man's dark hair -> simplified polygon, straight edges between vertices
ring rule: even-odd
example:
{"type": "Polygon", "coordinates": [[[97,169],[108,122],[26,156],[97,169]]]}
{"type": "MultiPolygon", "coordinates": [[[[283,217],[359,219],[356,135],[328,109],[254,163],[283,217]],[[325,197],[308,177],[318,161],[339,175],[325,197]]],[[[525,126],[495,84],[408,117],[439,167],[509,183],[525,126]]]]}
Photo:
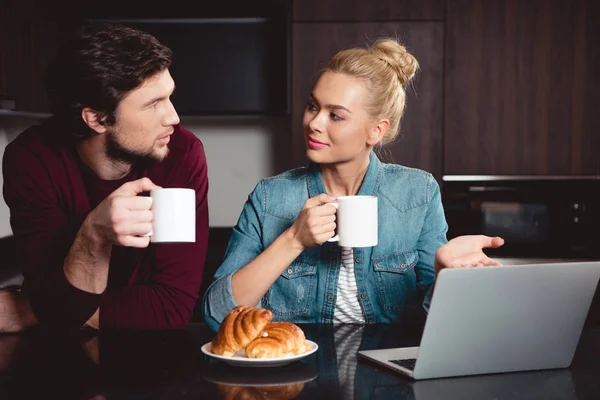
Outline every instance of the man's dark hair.
{"type": "Polygon", "coordinates": [[[115,112],[119,103],[127,93],[141,85],[146,79],[169,68],[172,60],[172,51],[150,34],[118,24],[104,24],[85,24],[81,29],[78,36],[61,48],[46,71],[46,87],[53,115],[50,122],[64,139],[79,140],[85,139],[91,134],[90,129],[81,119],[81,109],[89,107],[101,113],[103,123],[108,125],[115,124],[115,112]]]}

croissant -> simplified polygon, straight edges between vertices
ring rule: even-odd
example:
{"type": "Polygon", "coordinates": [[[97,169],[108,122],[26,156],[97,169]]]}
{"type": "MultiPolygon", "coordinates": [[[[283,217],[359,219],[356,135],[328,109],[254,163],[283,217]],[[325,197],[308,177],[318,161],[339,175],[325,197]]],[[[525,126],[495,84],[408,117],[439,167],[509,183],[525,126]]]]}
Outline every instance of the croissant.
{"type": "Polygon", "coordinates": [[[298,396],[304,388],[304,383],[297,383],[297,384],[256,387],[230,386],[229,385],[217,384],[217,389],[220,399],[225,400],[289,400],[298,396]]]}
{"type": "Polygon", "coordinates": [[[248,307],[242,306],[238,306],[231,310],[221,324],[215,337],[212,342],[212,352],[217,355],[232,356],[240,350],[246,347],[252,340],[256,338],[271,321],[273,317],[271,311],[265,309],[248,307]]]}
{"type": "Polygon", "coordinates": [[[271,400],[287,400],[292,399],[296,397],[303,391],[304,387],[304,383],[297,383],[293,384],[272,386],[267,386],[259,388],[263,395],[267,398],[271,400]]]}
{"type": "Polygon", "coordinates": [[[308,350],[304,333],[297,325],[287,322],[275,322],[267,325],[258,337],[249,343],[246,348],[246,356],[250,358],[272,358],[304,353],[308,350]]]}

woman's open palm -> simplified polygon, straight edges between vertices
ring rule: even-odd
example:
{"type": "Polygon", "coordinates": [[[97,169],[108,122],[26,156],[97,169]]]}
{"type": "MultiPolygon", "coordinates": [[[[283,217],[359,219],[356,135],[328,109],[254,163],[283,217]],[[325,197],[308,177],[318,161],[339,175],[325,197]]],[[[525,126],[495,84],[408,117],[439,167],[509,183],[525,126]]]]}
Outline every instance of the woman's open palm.
{"type": "Polygon", "coordinates": [[[502,264],[489,258],[482,250],[486,248],[498,248],[504,244],[504,240],[499,237],[491,237],[483,235],[468,235],[457,237],[451,240],[437,250],[435,259],[436,275],[442,268],[463,268],[485,266],[495,266],[502,264]]]}

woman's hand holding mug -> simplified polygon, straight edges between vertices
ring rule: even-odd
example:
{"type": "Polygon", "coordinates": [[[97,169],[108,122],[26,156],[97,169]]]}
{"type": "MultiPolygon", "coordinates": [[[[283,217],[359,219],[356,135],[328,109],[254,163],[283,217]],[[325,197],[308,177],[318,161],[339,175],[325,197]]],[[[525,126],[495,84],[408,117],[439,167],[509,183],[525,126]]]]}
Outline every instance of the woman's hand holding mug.
{"type": "Polygon", "coordinates": [[[320,194],[307,200],[304,205],[296,220],[290,229],[290,231],[297,245],[304,249],[320,245],[335,235],[336,224],[336,213],[337,209],[328,205],[336,201],[336,199],[325,194],[320,194]]]}

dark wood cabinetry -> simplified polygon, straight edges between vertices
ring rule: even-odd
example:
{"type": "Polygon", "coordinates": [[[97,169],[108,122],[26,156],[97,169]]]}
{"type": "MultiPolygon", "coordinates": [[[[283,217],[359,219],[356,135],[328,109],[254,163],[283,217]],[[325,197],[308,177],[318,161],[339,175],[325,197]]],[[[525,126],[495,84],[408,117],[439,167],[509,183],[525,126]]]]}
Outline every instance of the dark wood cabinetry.
{"type": "Polygon", "coordinates": [[[16,101],[17,110],[30,111],[48,111],[48,106],[45,94],[43,80],[44,71],[57,49],[64,39],[76,29],[78,22],[70,11],[75,11],[68,7],[62,7],[58,4],[36,0],[2,0],[2,7],[0,11],[0,97],[16,101]]]}
{"type": "MultiPolygon", "coordinates": [[[[384,152],[384,160],[429,170],[438,178],[445,174],[552,174],[559,175],[600,174],[600,113],[596,109],[600,103],[600,47],[596,42],[600,36],[600,2],[592,0],[496,0],[492,1],[464,0],[291,0],[291,113],[292,166],[305,164],[302,115],[307,98],[320,70],[337,51],[350,46],[361,46],[382,35],[398,36],[416,56],[423,67],[408,95],[406,113],[398,140],[384,152]]],[[[82,15],[89,15],[96,6],[75,4],[74,0],[2,0],[0,11],[0,97],[15,100],[20,111],[48,111],[43,85],[43,71],[60,43],[80,24],[82,15]]],[[[124,15],[137,15],[144,7],[115,7],[116,0],[111,0],[98,9],[107,12],[117,9],[124,15]]],[[[183,0],[176,0],[162,17],[177,17],[185,9],[183,0]]],[[[249,8],[282,3],[288,0],[265,0],[263,5],[245,2],[249,8]]]]}
{"type": "Polygon", "coordinates": [[[402,124],[399,138],[394,144],[386,146],[387,150],[382,153],[382,160],[420,168],[430,171],[437,177],[441,177],[442,127],[442,107],[443,24],[438,22],[396,22],[392,23],[294,23],[292,34],[292,125],[294,160],[294,165],[302,165],[306,164],[302,120],[303,112],[310,93],[320,71],[338,50],[354,46],[364,46],[369,39],[373,40],[381,36],[398,36],[420,62],[421,70],[412,88],[408,89],[407,108],[402,124]]]}
{"type": "Polygon", "coordinates": [[[444,16],[444,0],[376,0],[372,1],[354,0],[293,0],[293,21],[356,21],[371,21],[442,20],[444,16]]]}
{"type": "Polygon", "coordinates": [[[475,0],[455,0],[447,2],[446,26],[445,83],[444,174],[600,174],[600,114],[597,110],[600,100],[600,52],[597,42],[600,37],[600,3],[592,0],[563,1],[559,0],[541,0],[525,1],[509,0],[486,2],[475,0]]]}

